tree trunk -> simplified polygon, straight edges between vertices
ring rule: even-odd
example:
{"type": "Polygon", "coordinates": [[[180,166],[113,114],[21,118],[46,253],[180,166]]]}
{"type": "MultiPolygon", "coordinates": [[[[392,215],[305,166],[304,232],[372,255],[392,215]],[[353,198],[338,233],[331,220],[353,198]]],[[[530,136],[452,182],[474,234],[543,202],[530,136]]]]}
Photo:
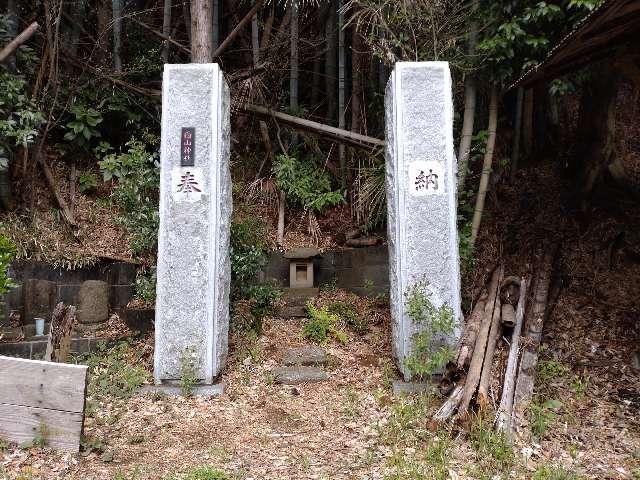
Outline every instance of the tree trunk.
{"type": "Polygon", "coordinates": [[[116,73],[122,73],[121,45],[122,39],[122,0],[112,0],[113,18],[113,53],[114,69],[116,73]]]}
{"type": "Polygon", "coordinates": [[[498,111],[498,89],[496,85],[492,85],[489,109],[489,120],[487,146],[484,157],[483,168],[473,216],[471,238],[470,242],[473,249],[479,230],[484,207],[485,199],[491,173],[493,156],[496,138],[498,111]]]}
{"type": "Polygon", "coordinates": [[[183,19],[185,26],[185,28],[190,45],[191,43],[191,37],[192,39],[191,30],[191,19],[190,4],[190,0],[183,0],[183,19]]]}
{"type": "Polygon", "coordinates": [[[336,36],[337,8],[336,1],[334,0],[331,3],[328,17],[326,25],[326,36],[327,42],[325,56],[325,93],[327,101],[327,110],[326,112],[329,123],[335,125],[336,113],[336,102],[335,98],[336,90],[336,36]]]}
{"type": "Polygon", "coordinates": [[[222,3],[218,0],[213,0],[212,7],[212,45],[214,52],[220,44],[221,32],[221,23],[220,21],[221,17],[221,13],[222,3]]]}
{"type": "MultiPolygon", "coordinates": [[[[343,0],[338,0],[338,89],[338,128],[345,129],[346,124],[345,113],[345,104],[346,88],[345,84],[346,76],[345,42],[344,25],[344,21],[343,0]]],[[[342,187],[346,186],[346,161],[344,145],[339,145],[339,160],[340,176],[342,183],[342,187]]]]}
{"type": "MultiPolygon", "coordinates": [[[[8,0],[7,7],[6,32],[8,38],[13,39],[18,36],[18,15],[17,8],[15,0],[8,0]]],[[[15,71],[15,58],[12,54],[7,60],[7,65],[10,71],[15,71]]]]}
{"type": "Polygon", "coordinates": [[[523,121],[523,150],[526,155],[531,155],[533,148],[533,120],[534,100],[533,89],[527,89],[524,93],[523,118],[522,123],[523,121]]]}
{"type": "Polygon", "coordinates": [[[271,36],[275,17],[275,7],[273,3],[272,5],[269,16],[266,21],[263,30],[263,32],[260,44],[260,50],[265,51],[269,46],[271,36]]]}
{"type": "Polygon", "coordinates": [[[589,196],[601,174],[615,159],[615,124],[616,100],[618,88],[618,80],[612,68],[604,64],[594,71],[593,78],[584,91],[581,100],[578,126],[577,130],[580,136],[577,143],[578,147],[575,157],[574,164],[578,171],[580,189],[583,199],[589,196]]]}
{"type": "Polygon", "coordinates": [[[111,29],[112,13],[112,3],[108,0],[98,0],[97,13],[96,11],[97,27],[97,31],[95,36],[97,40],[96,47],[96,59],[98,63],[102,62],[109,50],[108,43],[110,36],[108,33],[111,29]]]}
{"type": "Polygon", "coordinates": [[[358,133],[363,133],[364,121],[365,117],[364,112],[364,107],[366,104],[364,97],[365,89],[365,75],[366,71],[365,48],[365,42],[355,23],[352,27],[352,84],[351,107],[351,131],[358,133]]]}
{"type": "Polygon", "coordinates": [[[252,55],[254,69],[258,66],[260,54],[259,31],[258,17],[257,13],[253,15],[251,22],[252,21],[251,37],[252,41],[252,55]]]}
{"type": "Polygon", "coordinates": [[[285,215],[286,198],[284,192],[279,192],[278,213],[278,218],[277,241],[278,246],[282,246],[284,242],[285,215]]]}
{"type": "Polygon", "coordinates": [[[70,17],[73,19],[72,24],[72,29],[69,41],[68,49],[72,56],[76,57],[78,53],[78,45],[83,22],[85,17],[85,0],[79,0],[72,4],[71,7],[70,17]]]}
{"type": "Polygon", "coordinates": [[[193,63],[211,63],[213,60],[213,52],[212,47],[213,43],[212,20],[212,8],[211,4],[212,0],[191,0],[191,54],[193,63]]]}
{"type": "MultiPolygon", "coordinates": [[[[298,12],[298,0],[291,0],[290,47],[291,51],[290,68],[290,103],[289,107],[292,114],[297,115],[299,108],[298,90],[299,74],[299,55],[298,12]]],[[[292,144],[295,148],[298,142],[298,136],[296,132],[291,135],[292,144]]]]}
{"type": "MultiPolygon", "coordinates": [[[[171,0],[164,0],[163,21],[163,25],[162,32],[165,37],[170,37],[171,31],[171,9],[172,7],[171,0]]],[[[162,58],[164,64],[169,63],[170,46],[169,42],[165,40],[162,51],[162,58]]]]}
{"type": "Polygon", "coordinates": [[[515,118],[511,165],[511,178],[513,178],[518,168],[519,157],[520,153],[520,141],[522,133],[522,116],[524,93],[524,89],[520,86],[517,91],[516,109],[515,118]]]}
{"type": "MultiPolygon", "coordinates": [[[[465,80],[465,100],[464,107],[463,122],[458,153],[458,190],[463,189],[468,169],[468,164],[472,139],[473,135],[477,94],[476,83],[471,73],[467,73],[465,80]]],[[[471,58],[475,54],[478,32],[478,25],[475,20],[475,16],[479,4],[479,0],[473,0],[471,13],[473,19],[470,25],[470,30],[468,42],[468,53],[471,58]]]]}

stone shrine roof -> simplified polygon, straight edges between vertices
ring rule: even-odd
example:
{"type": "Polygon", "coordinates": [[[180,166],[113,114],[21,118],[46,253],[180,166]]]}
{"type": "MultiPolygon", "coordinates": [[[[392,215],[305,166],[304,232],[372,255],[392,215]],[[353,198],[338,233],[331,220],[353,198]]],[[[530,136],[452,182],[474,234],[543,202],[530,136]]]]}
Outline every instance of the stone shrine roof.
{"type": "Polygon", "coordinates": [[[284,253],[284,258],[293,259],[308,259],[320,255],[321,252],[315,248],[306,247],[304,248],[296,248],[289,250],[284,253]]]}

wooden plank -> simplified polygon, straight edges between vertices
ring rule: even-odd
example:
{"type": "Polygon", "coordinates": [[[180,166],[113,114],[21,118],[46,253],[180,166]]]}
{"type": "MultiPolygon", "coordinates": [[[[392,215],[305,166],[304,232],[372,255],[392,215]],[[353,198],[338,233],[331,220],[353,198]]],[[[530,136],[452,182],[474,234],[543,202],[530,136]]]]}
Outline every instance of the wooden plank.
{"type": "MultiPolygon", "coordinates": [[[[0,356],[0,403],[57,410],[83,414],[84,408],[86,386],[87,366],[62,364],[0,356]]],[[[0,415],[0,423],[3,419],[0,415]]]]}
{"type": "Polygon", "coordinates": [[[42,441],[45,446],[75,452],[79,450],[83,421],[83,414],[48,409],[14,405],[4,403],[0,403],[0,438],[12,442],[22,444],[35,440],[42,441]]]}

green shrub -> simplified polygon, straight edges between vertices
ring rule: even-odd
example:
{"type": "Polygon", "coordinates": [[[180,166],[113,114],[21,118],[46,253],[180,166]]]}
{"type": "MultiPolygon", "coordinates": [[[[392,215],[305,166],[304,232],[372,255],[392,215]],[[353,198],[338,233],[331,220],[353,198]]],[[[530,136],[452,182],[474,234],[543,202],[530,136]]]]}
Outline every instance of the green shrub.
{"type": "Polygon", "coordinates": [[[342,301],[336,301],[328,305],[328,311],[333,314],[337,315],[346,325],[353,329],[357,334],[365,334],[368,330],[368,325],[363,315],[359,314],[355,306],[342,301]]]}
{"type": "Polygon", "coordinates": [[[546,466],[546,465],[537,469],[533,476],[533,480],[579,480],[583,477],[573,472],[562,467],[554,466],[546,466]]]}
{"type": "Polygon", "coordinates": [[[148,272],[141,270],[137,272],[134,289],[134,297],[139,299],[150,305],[155,303],[156,295],[156,289],[157,273],[156,268],[153,268],[148,272]]]}
{"type": "Polygon", "coordinates": [[[98,182],[96,175],[92,173],[84,173],[79,176],[78,181],[78,188],[81,193],[88,193],[93,192],[97,188],[98,182]]]}
{"type": "Polygon", "coordinates": [[[342,343],[346,343],[347,339],[346,335],[338,329],[337,324],[341,318],[337,315],[329,312],[327,307],[316,308],[311,302],[307,302],[306,308],[310,319],[305,322],[302,331],[303,338],[308,339],[317,343],[324,343],[331,336],[342,343]]]}
{"type": "Polygon", "coordinates": [[[95,398],[114,397],[124,399],[131,397],[148,378],[148,373],[142,366],[142,351],[131,347],[130,343],[122,341],[109,348],[105,343],[98,344],[98,352],[80,356],[77,362],[89,366],[89,376],[88,395],[95,398]]]}
{"type": "Polygon", "coordinates": [[[183,480],[230,480],[230,476],[222,470],[208,466],[201,466],[193,469],[186,473],[183,480]]]}
{"type": "Polygon", "coordinates": [[[159,195],[159,167],[158,154],[156,150],[158,139],[152,135],[145,135],[145,141],[134,139],[127,142],[127,151],[119,154],[115,153],[107,154],[99,163],[105,182],[117,178],[118,184],[113,193],[114,203],[121,209],[122,214],[117,220],[125,226],[130,235],[130,246],[134,254],[140,255],[147,254],[155,254],[157,247],[157,239],[159,223],[158,203],[159,195]]]}
{"type": "Polygon", "coordinates": [[[231,229],[231,248],[232,294],[238,298],[244,295],[249,287],[255,284],[258,272],[267,264],[267,245],[265,240],[266,236],[264,224],[262,221],[256,218],[248,218],[246,219],[232,222],[231,229]]]}
{"type": "Polygon", "coordinates": [[[410,372],[420,378],[427,379],[440,370],[453,358],[454,353],[452,348],[446,344],[437,346],[442,337],[453,335],[455,328],[455,318],[452,310],[448,305],[444,304],[438,308],[433,305],[425,282],[419,281],[406,292],[406,307],[409,318],[419,327],[419,331],[413,335],[413,349],[405,363],[410,372]]]}
{"type": "Polygon", "coordinates": [[[4,294],[14,287],[15,285],[8,275],[8,270],[11,263],[15,258],[17,250],[15,244],[5,236],[0,233],[0,294],[4,294]]]}
{"type": "Polygon", "coordinates": [[[275,179],[278,188],[286,194],[287,201],[291,204],[320,213],[328,208],[346,202],[343,193],[332,189],[331,178],[327,171],[319,167],[311,160],[299,160],[294,157],[286,155],[279,155],[274,166],[275,179]]]}

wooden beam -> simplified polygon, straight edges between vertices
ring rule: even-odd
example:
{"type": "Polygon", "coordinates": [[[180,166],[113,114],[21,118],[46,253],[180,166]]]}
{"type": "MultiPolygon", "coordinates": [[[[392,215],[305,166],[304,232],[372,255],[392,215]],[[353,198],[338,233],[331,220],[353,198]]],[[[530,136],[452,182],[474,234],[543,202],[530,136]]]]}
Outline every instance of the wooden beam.
{"type": "Polygon", "coordinates": [[[13,40],[3,48],[0,52],[0,63],[4,62],[8,58],[12,55],[15,50],[24,43],[36,32],[39,27],[38,22],[34,22],[28,27],[13,40]]]}
{"type": "Polygon", "coordinates": [[[60,364],[56,363],[7,357],[0,357],[0,403],[17,403],[21,405],[80,413],[84,410],[85,380],[87,373],[87,367],[79,365],[60,364]]]}
{"type": "Polygon", "coordinates": [[[79,451],[83,420],[83,414],[11,404],[0,403],[0,437],[8,441],[20,444],[24,444],[36,440],[41,441],[48,447],[75,452],[79,451]]]}

